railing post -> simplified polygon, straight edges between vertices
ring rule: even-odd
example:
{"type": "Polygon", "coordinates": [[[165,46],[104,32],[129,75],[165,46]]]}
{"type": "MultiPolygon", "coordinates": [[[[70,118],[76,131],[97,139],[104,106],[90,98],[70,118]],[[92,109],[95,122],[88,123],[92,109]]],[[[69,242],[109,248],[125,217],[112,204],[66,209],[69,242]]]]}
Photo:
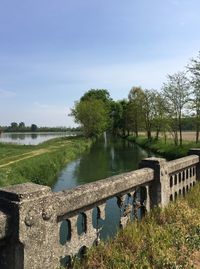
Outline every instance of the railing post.
{"type": "MultiPolygon", "coordinates": [[[[188,153],[188,155],[195,155],[199,156],[199,161],[200,159],[200,148],[191,148],[188,153]]],[[[200,181],[200,160],[199,162],[196,166],[196,178],[197,176],[196,180],[199,181],[200,181]]]]}
{"type": "Polygon", "coordinates": [[[58,264],[57,260],[60,256],[54,253],[56,252],[53,246],[57,239],[57,231],[53,230],[57,228],[56,218],[54,215],[53,202],[51,189],[46,186],[42,186],[30,183],[22,184],[0,189],[0,210],[10,213],[12,233],[8,239],[7,244],[8,248],[5,266],[6,269],[38,269],[55,268],[58,264]]]}
{"type": "Polygon", "coordinates": [[[162,207],[166,206],[169,202],[170,191],[169,180],[168,168],[166,160],[162,158],[158,158],[152,157],[151,158],[147,158],[141,161],[139,168],[150,168],[154,170],[154,180],[149,184],[150,208],[152,208],[156,206],[162,206],[162,207]]]}

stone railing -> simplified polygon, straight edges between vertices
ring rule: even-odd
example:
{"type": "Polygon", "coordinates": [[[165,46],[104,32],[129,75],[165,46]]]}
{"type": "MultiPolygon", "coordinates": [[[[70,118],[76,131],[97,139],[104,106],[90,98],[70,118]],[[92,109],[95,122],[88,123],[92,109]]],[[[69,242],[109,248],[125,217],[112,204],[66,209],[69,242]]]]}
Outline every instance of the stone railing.
{"type": "Polygon", "coordinates": [[[199,159],[200,153],[200,149],[192,149],[187,157],[168,162],[164,159],[158,158],[147,158],[141,162],[139,170],[112,177],[92,183],[83,185],[70,190],[66,190],[61,192],[53,193],[49,187],[29,183],[12,186],[0,189],[0,269],[55,269],[70,262],[71,257],[77,254],[81,255],[85,250],[93,245],[98,243],[103,236],[102,231],[106,225],[107,213],[106,209],[110,203],[113,210],[114,214],[118,215],[117,225],[122,228],[130,221],[139,218],[147,211],[156,206],[166,206],[170,200],[174,200],[180,195],[184,195],[200,178],[200,164],[199,159]]]}

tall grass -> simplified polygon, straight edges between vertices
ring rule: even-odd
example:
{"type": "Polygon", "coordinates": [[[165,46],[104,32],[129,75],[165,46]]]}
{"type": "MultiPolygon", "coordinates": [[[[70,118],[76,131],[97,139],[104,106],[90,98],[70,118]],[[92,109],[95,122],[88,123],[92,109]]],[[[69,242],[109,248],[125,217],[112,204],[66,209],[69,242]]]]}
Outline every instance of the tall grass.
{"type": "Polygon", "coordinates": [[[5,156],[0,164],[12,161],[16,161],[16,162],[4,167],[0,168],[0,186],[4,186],[9,185],[22,183],[31,181],[35,183],[47,185],[52,185],[62,167],[67,163],[79,155],[90,146],[91,140],[80,137],[78,138],[59,138],[48,141],[38,146],[30,146],[10,145],[2,144],[0,152],[0,156],[5,156]],[[33,156],[29,158],[19,161],[19,163],[17,160],[21,158],[23,153],[30,153],[44,148],[44,153],[37,156],[33,156]]]}
{"type": "Polygon", "coordinates": [[[153,210],[140,222],[135,222],[127,226],[124,230],[119,232],[115,239],[113,239],[108,242],[101,242],[98,247],[94,247],[90,250],[82,261],[75,259],[73,266],[74,269],[151,269],[179,269],[200,268],[200,194],[200,184],[197,184],[187,195],[186,199],[181,198],[174,202],[169,204],[169,206],[163,209],[157,208],[153,210]]]}
{"type": "Polygon", "coordinates": [[[199,147],[200,147],[200,143],[198,144],[197,144],[193,142],[184,141],[182,146],[176,146],[174,145],[172,140],[170,139],[167,140],[165,144],[165,142],[164,139],[158,139],[158,140],[153,138],[150,140],[148,140],[148,138],[143,136],[137,137],[129,136],[127,139],[132,142],[134,142],[142,147],[146,149],[148,149],[162,156],[167,158],[168,160],[173,159],[174,159],[186,156],[190,148],[199,147]]]}

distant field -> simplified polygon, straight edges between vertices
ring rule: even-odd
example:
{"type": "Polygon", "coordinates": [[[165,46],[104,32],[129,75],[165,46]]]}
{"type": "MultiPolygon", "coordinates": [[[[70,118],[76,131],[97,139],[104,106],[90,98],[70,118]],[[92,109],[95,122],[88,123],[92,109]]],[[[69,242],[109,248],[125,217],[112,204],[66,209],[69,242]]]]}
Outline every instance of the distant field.
{"type": "Polygon", "coordinates": [[[192,131],[186,131],[188,132],[183,132],[183,140],[190,141],[195,141],[196,139],[196,132],[192,131]]]}
{"type": "MultiPolygon", "coordinates": [[[[195,141],[196,139],[196,132],[194,131],[184,131],[183,134],[183,140],[188,141],[195,141]]],[[[169,138],[173,138],[171,133],[167,133],[167,137],[169,138]]],[[[142,135],[145,135],[145,132],[141,132],[138,134],[142,135]]],[[[151,133],[155,136],[155,132],[151,133]]],[[[159,135],[162,136],[162,134],[159,135]]]]}

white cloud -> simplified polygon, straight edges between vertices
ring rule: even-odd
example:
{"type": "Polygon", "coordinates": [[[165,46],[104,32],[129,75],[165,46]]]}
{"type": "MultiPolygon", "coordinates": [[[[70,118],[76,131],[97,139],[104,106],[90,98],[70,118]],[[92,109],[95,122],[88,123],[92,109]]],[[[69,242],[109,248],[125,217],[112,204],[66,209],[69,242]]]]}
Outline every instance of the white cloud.
{"type": "Polygon", "coordinates": [[[0,98],[11,98],[17,95],[16,94],[15,92],[6,90],[0,89],[0,98]]]}

